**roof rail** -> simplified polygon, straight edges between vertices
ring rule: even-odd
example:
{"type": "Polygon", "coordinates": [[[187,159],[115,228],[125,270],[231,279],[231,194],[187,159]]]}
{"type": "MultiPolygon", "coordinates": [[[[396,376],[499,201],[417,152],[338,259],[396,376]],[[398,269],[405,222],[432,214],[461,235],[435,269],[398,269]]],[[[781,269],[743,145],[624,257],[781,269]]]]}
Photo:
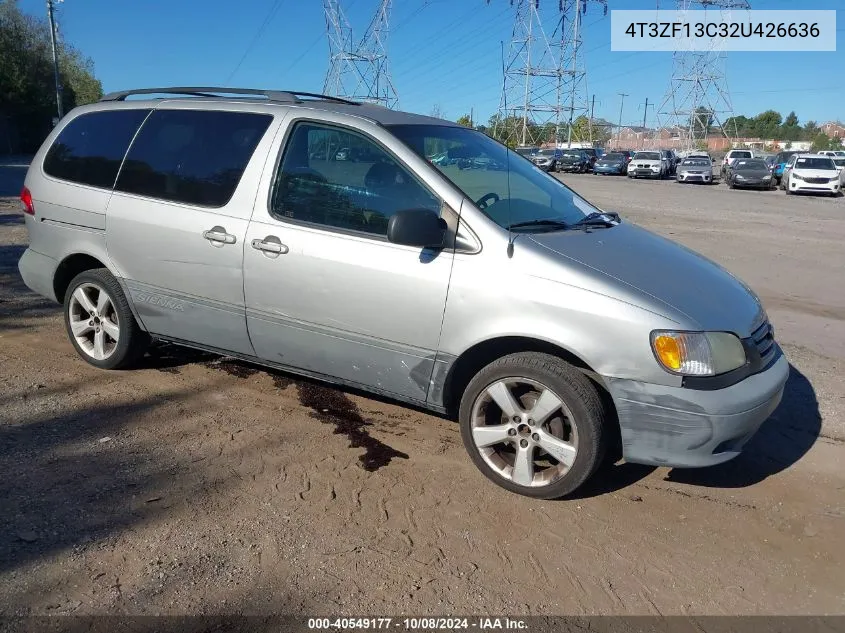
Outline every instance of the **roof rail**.
{"type": "Polygon", "coordinates": [[[337,97],[315,93],[278,90],[270,90],[218,87],[165,87],[161,88],[149,88],[111,92],[103,96],[99,101],[124,101],[129,95],[154,94],[169,94],[202,97],[221,97],[225,95],[245,95],[265,97],[269,102],[288,103],[300,103],[304,101],[299,97],[327,100],[350,105],[360,105],[357,102],[337,97]]]}

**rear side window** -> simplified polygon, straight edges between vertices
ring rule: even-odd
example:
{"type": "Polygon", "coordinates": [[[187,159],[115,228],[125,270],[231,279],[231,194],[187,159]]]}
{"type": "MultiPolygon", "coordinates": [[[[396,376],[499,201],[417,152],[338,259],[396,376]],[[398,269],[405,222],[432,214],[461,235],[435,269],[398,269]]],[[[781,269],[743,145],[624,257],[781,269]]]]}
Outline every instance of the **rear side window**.
{"type": "Polygon", "coordinates": [[[272,121],[272,115],[254,113],[186,110],[157,110],[151,114],[138,134],[127,156],[115,188],[119,191],[194,205],[215,208],[225,206],[231,198],[256,147],[272,121]]]}
{"type": "Polygon", "coordinates": [[[150,110],[121,109],[88,113],[75,118],[64,127],[48,151],[43,164],[44,172],[50,176],[78,183],[98,187],[113,188],[121,162],[132,139],[150,110]]]}

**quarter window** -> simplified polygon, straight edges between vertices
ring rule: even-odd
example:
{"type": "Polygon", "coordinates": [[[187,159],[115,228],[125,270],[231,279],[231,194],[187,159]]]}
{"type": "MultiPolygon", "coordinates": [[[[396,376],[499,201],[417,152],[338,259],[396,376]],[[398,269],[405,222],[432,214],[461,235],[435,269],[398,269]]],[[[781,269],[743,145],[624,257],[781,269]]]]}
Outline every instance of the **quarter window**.
{"type": "Polygon", "coordinates": [[[157,110],[152,113],[142,127],[130,149],[116,185],[118,191],[200,206],[216,208],[225,206],[231,198],[256,147],[272,120],[272,115],[242,112],[182,110],[157,110]]]}
{"type": "Polygon", "coordinates": [[[71,121],[64,127],[48,151],[43,164],[44,172],[51,176],[76,183],[112,189],[121,163],[133,137],[150,110],[146,109],[120,109],[82,114],[71,121]]]}
{"type": "Polygon", "coordinates": [[[297,123],[292,131],[276,176],[271,203],[271,213],[276,217],[317,224],[338,229],[360,231],[381,236],[386,236],[389,218],[399,210],[425,208],[440,213],[440,202],[404,167],[373,141],[362,135],[351,131],[309,123],[297,123]]]}

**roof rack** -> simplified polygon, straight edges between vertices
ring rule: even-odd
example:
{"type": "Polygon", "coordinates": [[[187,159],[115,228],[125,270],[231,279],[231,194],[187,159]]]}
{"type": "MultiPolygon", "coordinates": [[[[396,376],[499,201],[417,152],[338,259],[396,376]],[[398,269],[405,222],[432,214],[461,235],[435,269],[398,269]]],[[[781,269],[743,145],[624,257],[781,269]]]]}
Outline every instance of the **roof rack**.
{"type": "Polygon", "coordinates": [[[270,90],[218,87],[165,87],[163,88],[149,88],[111,92],[103,96],[99,101],[124,101],[129,95],[154,94],[169,94],[200,97],[222,97],[222,95],[244,95],[265,97],[269,102],[286,103],[300,103],[304,101],[300,97],[333,101],[333,102],[351,105],[360,105],[357,102],[337,97],[315,93],[277,90],[270,90]]]}

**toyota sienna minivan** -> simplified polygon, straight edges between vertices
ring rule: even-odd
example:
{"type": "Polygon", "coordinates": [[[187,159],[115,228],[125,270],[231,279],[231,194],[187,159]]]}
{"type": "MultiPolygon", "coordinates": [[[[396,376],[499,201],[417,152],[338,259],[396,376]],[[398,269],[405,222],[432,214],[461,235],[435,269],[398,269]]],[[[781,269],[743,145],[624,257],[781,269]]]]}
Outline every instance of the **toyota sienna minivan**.
{"type": "Polygon", "coordinates": [[[21,196],[30,242],[18,265],[27,286],[62,305],[69,341],[84,360],[104,370],[131,367],[154,339],[206,350],[340,385],[364,389],[457,418],[468,455],[483,474],[509,491],[542,499],[571,494],[591,476],[608,450],[630,462],[680,467],[710,466],[734,458],[780,401],[789,368],[759,299],[744,283],[702,256],[597,207],[553,177],[483,133],[450,122],[326,96],[291,92],[208,88],[157,88],[108,94],[97,104],[79,107],[61,120],[32,161],[21,196]],[[498,164],[501,170],[463,168],[467,164],[498,164]]]}

